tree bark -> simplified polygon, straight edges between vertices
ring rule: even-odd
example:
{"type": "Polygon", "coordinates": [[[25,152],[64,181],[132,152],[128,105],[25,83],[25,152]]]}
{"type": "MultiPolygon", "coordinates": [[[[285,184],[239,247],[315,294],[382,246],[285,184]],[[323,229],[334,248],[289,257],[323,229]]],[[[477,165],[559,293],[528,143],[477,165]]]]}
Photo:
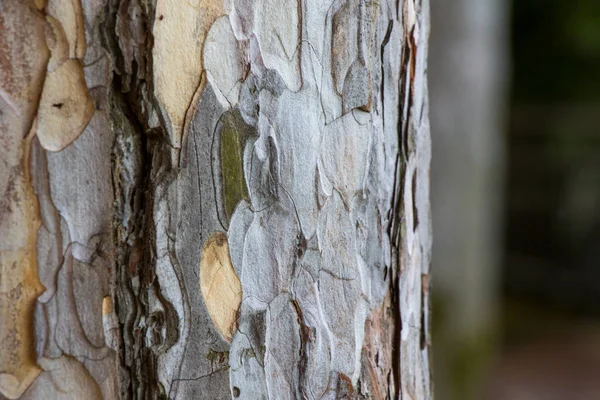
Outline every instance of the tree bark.
{"type": "Polygon", "coordinates": [[[379,1],[356,0],[312,1],[116,0],[6,0],[0,4],[0,134],[2,139],[0,225],[0,395],[7,398],[167,399],[431,398],[428,293],[431,236],[429,204],[429,135],[426,66],[429,15],[427,0],[379,1]]]}

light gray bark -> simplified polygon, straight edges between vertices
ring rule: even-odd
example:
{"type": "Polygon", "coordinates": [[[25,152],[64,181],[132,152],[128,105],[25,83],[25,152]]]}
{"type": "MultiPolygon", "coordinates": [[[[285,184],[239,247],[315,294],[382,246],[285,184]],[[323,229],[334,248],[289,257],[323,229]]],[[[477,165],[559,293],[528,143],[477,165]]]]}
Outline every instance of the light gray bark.
{"type": "Polygon", "coordinates": [[[52,0],[30,3],[8,0],[0,16],[0,49],[11,56],[0,60],[0,120],[3,144],[0,269],[0,336],[11,344],[0,352],[0,394],[9,398],[272,398],[430,398],[428,289],[430,256],[429,173],[430,149],[426,73],[428,1],[220,1],[52,0]]]}
{"type": "Polygon", "coordinates": [[[508,39],[508,3],[503,0],[461,0],[457,1],[433,0],[430,69],[433,149],[432,170],[432,206],[435,243],[432,262],[435,279],[432,295],[434,307],[433,318],[436,397],[444,399],[482,399],[482,384],[490,362],[493,358],[497,330],[500,259],[502,238],[501,218],[503,197],[504,140],[508,39]]]}

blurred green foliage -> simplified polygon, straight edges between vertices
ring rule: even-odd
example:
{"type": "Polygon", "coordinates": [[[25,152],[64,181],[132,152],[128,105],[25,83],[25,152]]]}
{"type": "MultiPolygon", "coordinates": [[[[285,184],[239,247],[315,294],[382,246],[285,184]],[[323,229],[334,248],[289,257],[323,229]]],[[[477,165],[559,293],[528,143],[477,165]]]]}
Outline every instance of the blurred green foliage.
{"type": "Polygon", "coordinates": [[[528,0],[513,1],[512,34],[511,40],[513,63],[510,129],[508,139],[509,152],[506,245],[505,289],[510,294],[529,297],[548,307],[570,307],[573,311],[600,312],[600,303],[593,300],[600,289],[600,185],[600,0],[528,0]]]}
{"type": "Polygon", "coordinates": [[[600,99],[600,81],[598,77],[600,69],[600,0],[528,0],[513,2],[512,43],[514,61],[513,84],[514,101],[535,101],[554,102],[577,101],[596,101],[600,99]]]}

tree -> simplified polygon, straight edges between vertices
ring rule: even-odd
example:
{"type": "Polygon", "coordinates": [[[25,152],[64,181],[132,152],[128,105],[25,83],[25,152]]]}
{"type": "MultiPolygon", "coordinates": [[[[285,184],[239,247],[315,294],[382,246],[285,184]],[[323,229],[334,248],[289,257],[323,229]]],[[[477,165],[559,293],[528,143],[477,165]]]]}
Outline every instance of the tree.
{"type": "Polygon", "coordinates": [[[436,376],[435,383],[436,398],[468,400],[484,398],[483,391],[499,340],[499,298],[502,244],[503,174],[508,47],[508,2],[504,0],[473,1],[465,0],[452,1],[432,0],[432,30],[429,63],[429,77],[432,109],[431,118],[433,146],[431,181],[433,223],[435,238],[432,260],[435,271],[435,286],[432,291],[434,356],[436,376]]]}
{"type": "Polygon", "coordinates": [[[428,198],[429,138],[426,72],[428,1],[311,1],[119,0],[4,0],[0,5],[0,118],[2,146],[0,222],[0,393],[7,398],[248,398],[431,398],[428,323],[428,292],[431,233],[428,198]]]}

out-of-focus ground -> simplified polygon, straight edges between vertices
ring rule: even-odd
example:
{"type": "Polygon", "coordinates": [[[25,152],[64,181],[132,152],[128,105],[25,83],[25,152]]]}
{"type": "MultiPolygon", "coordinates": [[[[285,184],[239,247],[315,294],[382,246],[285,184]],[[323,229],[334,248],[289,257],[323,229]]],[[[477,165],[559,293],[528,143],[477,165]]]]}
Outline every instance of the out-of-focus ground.
{"type": "Polygon", "coordinates": [[[592,318],[576,318],[566,315],[541,313],[537,307],[526,309],[523,304],[516,304],[517,310],[512,310],[510,315],[506,316],[507,320],[516,319],[513,323],[519,326],[505,342],[498,355],[497,359],[491,363],[490,370],[483,399],[489,400],[600,400],[600,321],[592,318]]]}

